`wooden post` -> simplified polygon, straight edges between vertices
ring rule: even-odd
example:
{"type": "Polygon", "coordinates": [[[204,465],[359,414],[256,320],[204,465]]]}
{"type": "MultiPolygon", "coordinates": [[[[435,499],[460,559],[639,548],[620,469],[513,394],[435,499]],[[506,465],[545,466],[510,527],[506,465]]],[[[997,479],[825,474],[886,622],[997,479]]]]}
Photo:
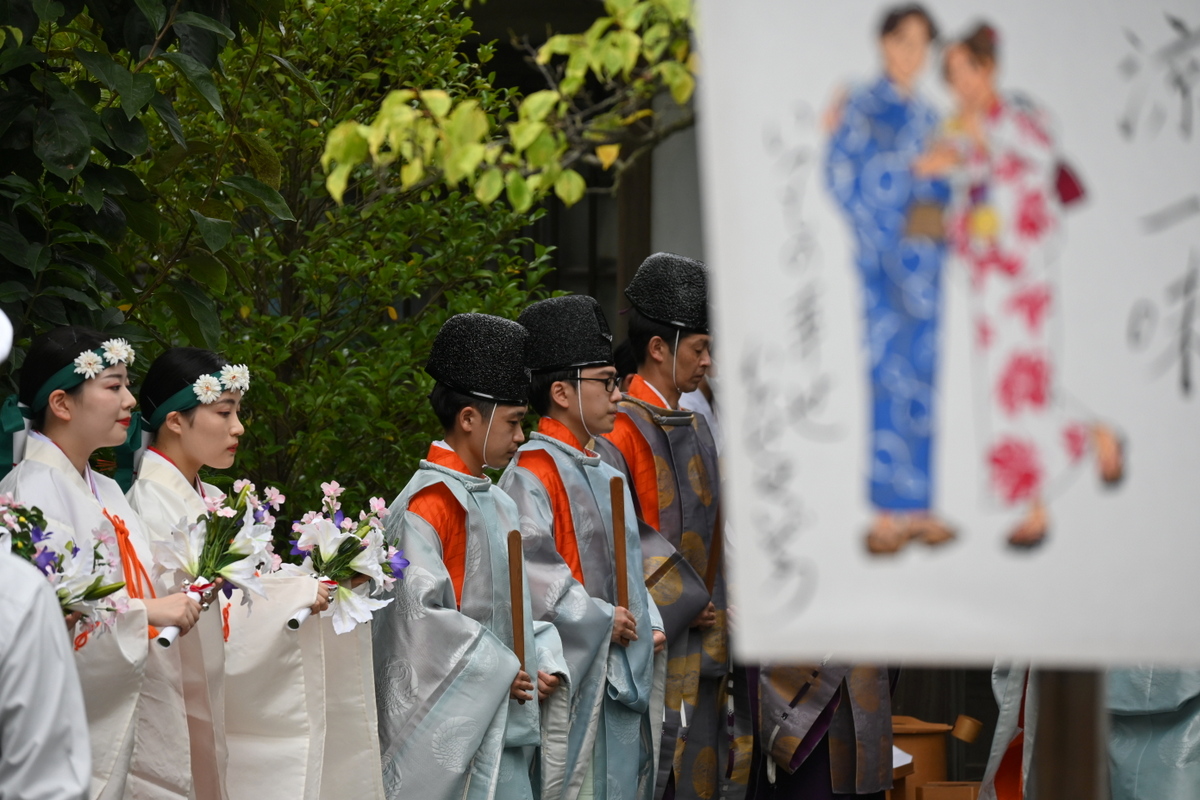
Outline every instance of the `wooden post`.
{"type": "Polygon", "coordinates": [[[1105,681],[1103,671],[1035,670],[1037,682],[1037,714],[1033,761],[1030,779],[1032,792],[1040,799],[1105,800],[1108,796],[1108,722],[1105,704],[1105,681]]]}
{"type": "Polygon", "coordinates": [[[627,547],[626,543],[624,491],[623,481],[621,477],[615,476],[610,479],[610,490],[613,524],[613,536],[617,600],[617,606],[628,609],[627,547]]]}
{"type": "Polygon", "coordinates": [[[514,651],[520,662],[520,669],[525,672],[525,640],[523,594],[523,561],[521,543],[521,535],[519,530],[511,530],[508,535],[508,547],[510,582],[511,612],[513,631],[514,651]]]}

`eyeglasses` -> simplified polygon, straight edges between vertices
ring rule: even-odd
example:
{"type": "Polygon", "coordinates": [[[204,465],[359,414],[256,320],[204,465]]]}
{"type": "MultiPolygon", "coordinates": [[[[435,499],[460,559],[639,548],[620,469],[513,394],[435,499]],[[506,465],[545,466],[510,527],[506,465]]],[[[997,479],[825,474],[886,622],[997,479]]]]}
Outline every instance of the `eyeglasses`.
{"type": "Polygon", "coordinates": [[[615,391],[619,384],[619,376],[612,375],[605,378],[587,378],[581,377],[575,378],[575,380],[584,381],[591,381],[604,384],[605,391],[610,394],[615,391]]]}

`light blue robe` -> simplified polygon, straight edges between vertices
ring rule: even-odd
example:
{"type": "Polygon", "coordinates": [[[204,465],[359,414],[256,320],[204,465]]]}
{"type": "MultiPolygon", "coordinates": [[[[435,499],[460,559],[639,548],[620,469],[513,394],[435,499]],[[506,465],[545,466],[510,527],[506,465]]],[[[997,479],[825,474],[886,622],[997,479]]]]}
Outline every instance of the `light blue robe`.
{"type": "MultiPolygon", "coordinates": [[[[424,460],[409,483],[389,508],[385,534],[389,543],[402,550],[410,565],[392,590],[396,601],[374,613],[374,660],[385,793],[390,800],[530,800],[535,797],[529,772],[539,741],[538,699],[522,704],[509,699],[509,689],[520,665],[514,653],[506,533],[518,527],[518,512],[511,498],[485,478],[476,478],[424,460]],[[438,483],[444,484],[467,511],[467,559],[459,611],[451,578],[442,559],[441,539],[430,524],[407,508],[410,501],[420,490],[438,483]]],[[[536,647],[527,585],[524,594],[526,671],[533,677],[537,670],[536,647]]]]}
{"type": "Polygon", "coordinates": [[[1110,670],[1108,674],[1108,704],[1111,726],[1109,744],[1112,800],[1193,800],[1200,797],[1200,671],[1144,667],[1110,670]]]}

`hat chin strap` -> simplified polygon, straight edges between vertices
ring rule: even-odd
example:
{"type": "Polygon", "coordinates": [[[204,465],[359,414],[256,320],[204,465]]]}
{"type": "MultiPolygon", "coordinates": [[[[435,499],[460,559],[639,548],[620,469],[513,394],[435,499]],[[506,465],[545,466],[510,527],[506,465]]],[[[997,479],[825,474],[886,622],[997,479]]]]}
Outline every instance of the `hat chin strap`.
{"type": "Polygon", "coordinates": [[[489,418],[482,449],[482,467],[490,469],[501,469],[498,467],[493,467],[487,463],[487,449],[497,404],[493,403],[493,406],[489,418]]]}
{"type": "MultiPolygon", "coordinates": [[[[589,440],[595,439],[595,435],[590,430],[587,425],[582,404],[582,368],[577,368],[576,384],[577,402],[581,424],[589,440]]],[[[586,449],[588,442],[579,443],[586,449]]]]}
{"type": "MultiPolygon", "coordinates": [[[[677,393],[681,396],[683,393],[682,389],[678,386],[676,370],[679,344],[680,330],[676,328],[675,342],[673,350],[672,375],[672,382],[677,393]]],[[[678,406],[678,398],[676,404],[678,406]]]]}

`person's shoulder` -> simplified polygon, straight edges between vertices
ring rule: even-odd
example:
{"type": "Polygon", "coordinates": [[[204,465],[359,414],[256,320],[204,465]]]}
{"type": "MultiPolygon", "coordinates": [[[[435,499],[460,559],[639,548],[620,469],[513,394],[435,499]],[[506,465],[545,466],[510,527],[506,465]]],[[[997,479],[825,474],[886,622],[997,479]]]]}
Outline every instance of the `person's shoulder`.
{"type": "Polygon", "coordinates": [[[10,553],[0,553],[0,610],[0,615],[9,621],[22,618],[25,614],[28,607],[32,605],[39,592],[53,592],[44,575],[32,564],[10,553]]]}

